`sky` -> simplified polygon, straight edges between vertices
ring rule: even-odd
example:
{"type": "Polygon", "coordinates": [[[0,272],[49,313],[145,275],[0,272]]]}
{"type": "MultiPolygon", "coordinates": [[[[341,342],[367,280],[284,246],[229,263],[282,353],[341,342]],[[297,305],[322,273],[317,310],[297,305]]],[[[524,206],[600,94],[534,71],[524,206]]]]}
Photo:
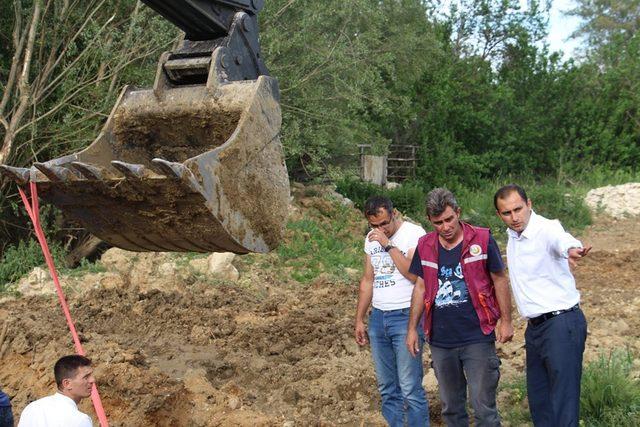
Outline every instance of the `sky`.
{"type": "Polygon", "coordinates": [[[575,50],[580,44],[580,39],[569,39],[569,37],[577,28],[580,22],[580,18],[569,16],[565,16],[563,13],[575,7],[574,0],[553,0],[552,8],[550,12],[549,33],[547,40],[549,44],[550,52],[562,50],[564,53],[564,59],[566,60],[575,56],[575,50]]]}
{"type": "MultiPolygon", "coordinates": [[[[563,59],[566,60],[577,57],[575,50],[580,46],[581,39],[569,39],[570,35],[578,28],[580,21],[579,17],[567,16],[563,13],[573,9],[576,5],[574,0],[551,0],[552,2],[549,19],[549,33],[547,40],[551,52],[562,50],[564,54],[563,59]]],[[[441,0],[441,11],[447,11],[452,3],[457,0],[441,0]]],[[[525,9],[528,7],[528,0],[520,0],[521,7],[525,9]]]]}

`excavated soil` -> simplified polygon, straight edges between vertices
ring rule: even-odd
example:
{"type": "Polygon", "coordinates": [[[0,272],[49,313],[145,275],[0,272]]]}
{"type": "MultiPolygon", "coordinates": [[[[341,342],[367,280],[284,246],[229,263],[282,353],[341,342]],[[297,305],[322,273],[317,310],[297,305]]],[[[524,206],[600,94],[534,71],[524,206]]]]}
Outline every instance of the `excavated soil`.
{"type": "MultiPolygon", "coordinates": [[[[348,284],[328,282],[322,275],[311,286],[279,282],[271,272],[240,262],[238,267],[244,280],[237,282],[210,282],[175,279],[164,282],[162,289],[140,288],[131,277],[98,285],[88,279],[86,287],[69,294],[71,309],[88,355],[95,361],[96,377],[111,426],[220,426],[385,425],[378,411],[379,402],[369,350],[358,348],[352,337],[352,325],[358,282],[352,278],[348,284]]],[[[638,217],[618,221],[602,217],[584,233],[583,239],[595,247],[575,272],[583,297],[583,307],[589,323],[586,359],[591,361],[601,353],[627,347],[640,354],[640,299],[636,290],[640,269],[640,226],[638,217]]],[[[0,386],[12,397],[16,416],[28,402],[52,392],[51,365],[60,356],[74,349],[56,298],[51,294],[18,298],[0,303],[0,386]]],[[[524,321],[517,320],[514,342],[498,346],[502,363],[502,382],[522,376],[524,361],[524,321]]],[[[424,378],[436,426],[440,408],[431,371],[424,378]]],[[[81,409],[95,417],[89,401],[84,401],[81,409]]],[[[148,276],[161,278],[162,272],[149,268],[148,276]]],[[[508,392],[500,392],[501,404],[509,398],[508,392]]]]}

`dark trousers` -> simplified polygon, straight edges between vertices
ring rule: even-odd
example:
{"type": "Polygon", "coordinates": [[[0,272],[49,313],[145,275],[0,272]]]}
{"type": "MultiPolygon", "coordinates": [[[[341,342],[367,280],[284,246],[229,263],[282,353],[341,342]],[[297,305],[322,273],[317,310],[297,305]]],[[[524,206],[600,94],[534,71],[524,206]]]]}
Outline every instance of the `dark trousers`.
{"type": "Polygon", "coordinates": [[[496,391],[500,375],[499,371],[500,361],[497,355],[494,342],[470,344],[461,347],[448,349],[431,346],[432,365],[438,381],[440,395],[442,403],[442,415],[447,427],[469,427],[469,419],[466,409],[467,387],[469,391],[471,404],[474,409],[475,425],[479,427],[497,427],[501,425],[496,405],[496,391]]]}
{"type": "Polygon", "coordinates": [[[11,406],[7,406],[9,407],[0,407],[0,427],[13,427],[14,425],[14,421],[12,413],[12,409],[11,406]]]}
{"type": "Polygon", "coordinates": [[[525,333],[527,390],[530,409],[533,422],[536,427],[557,427],[578,426],[579,422],[580,388],[583,354],[585,346],[587,327],[583,312],[579,309],[555,316],[536,326],[528,325],[525,333]]]}

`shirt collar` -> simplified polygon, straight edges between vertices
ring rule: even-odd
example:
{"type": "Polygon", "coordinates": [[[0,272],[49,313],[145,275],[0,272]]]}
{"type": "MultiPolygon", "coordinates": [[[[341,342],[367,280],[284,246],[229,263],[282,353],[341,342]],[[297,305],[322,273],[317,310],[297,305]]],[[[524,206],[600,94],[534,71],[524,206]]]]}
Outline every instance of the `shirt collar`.
{"type": "Polygon", "coordinates": [[[77,405],[73,399],[63,394],[58,391],[56,391],[55,395],[56,399],[67,404],[73,405],[74,408],[77,408],[77,405]]]}
{"type": "Polygon", "coordinates": [[[532,209],[529,221],[525,229],[519,234],[515,231],[509,228],[507,230],[508,235],[513,238],[519,240],[523,237],[529,239],[533,237],[536,234],[540,227],[540,218],[532,209]]]}

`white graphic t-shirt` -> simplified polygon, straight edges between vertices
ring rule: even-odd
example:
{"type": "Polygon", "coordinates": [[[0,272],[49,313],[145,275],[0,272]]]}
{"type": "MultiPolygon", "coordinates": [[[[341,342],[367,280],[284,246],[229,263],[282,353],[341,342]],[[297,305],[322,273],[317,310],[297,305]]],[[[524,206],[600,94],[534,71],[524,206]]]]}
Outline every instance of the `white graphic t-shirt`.
{"type": "MultiPolygon", "coordinates": [[[[367,235],[365,239],[364,252],[370,256],[374,272],[373,294],[372,301],[372,307],[385,311],[410,307],[413,288],[413,283],[406,279],[397,269],[391,257],[377,241],[370,242],[367,235]]],[[[425,230],[420,226],[404,221],[396,232],[390,239],[390,243],[395,246],[406,256],[409,250],[415,249],[420,237],[426,234],[425,230]]]]}

